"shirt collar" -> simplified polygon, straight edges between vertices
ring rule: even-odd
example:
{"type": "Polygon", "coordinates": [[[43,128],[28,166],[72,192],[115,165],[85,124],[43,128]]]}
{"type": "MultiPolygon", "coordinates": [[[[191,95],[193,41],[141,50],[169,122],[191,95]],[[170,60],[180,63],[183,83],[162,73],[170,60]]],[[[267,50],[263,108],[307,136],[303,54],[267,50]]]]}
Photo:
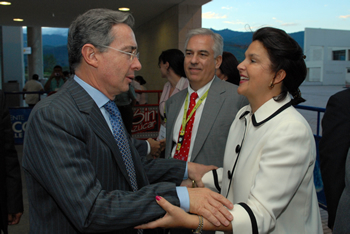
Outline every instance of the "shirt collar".
{"type": "Polygon", "coordinates": [[[181,77],[179,81],[177,83],[175,88],[179,91],[181,91],[183,88],[184,84],[187,80],[187,78],[181,77]]]}
{"type": "MultiPolygon", "coordinates": [[[[196,91],[198,95],[198,98],[201,98],[210,87],[215,77],[214,75],[213,79],[201,88],[196,91]]],[[[190,96],[193,92],[195,92],[190,86],[189,84],[188,86],[188,92],[190,96]]]]}
{"type": "Polygon", "coordinates": [[[103,93],[90,85],[75,75],[74,78],[74,79],[78,84],[82,86],[82,87],[91,97],[95,102],[99,108],[103,107],[109,100],[103,93]]]}
{"type": "MultiPolygon", "coordinates": [[[[253,115],[252,113],[252,121],[254,126],[256,127],[270,120],[274,117],[276,116],[290,106],[291,106],[291,99],[288,93],[284,100],[283,100],[279,102],[276,101],[272,98],[261,106],[258,109],[253,115]]],[[[249,106],[250,111],[251,113],[251,109],[249,106]]]]}

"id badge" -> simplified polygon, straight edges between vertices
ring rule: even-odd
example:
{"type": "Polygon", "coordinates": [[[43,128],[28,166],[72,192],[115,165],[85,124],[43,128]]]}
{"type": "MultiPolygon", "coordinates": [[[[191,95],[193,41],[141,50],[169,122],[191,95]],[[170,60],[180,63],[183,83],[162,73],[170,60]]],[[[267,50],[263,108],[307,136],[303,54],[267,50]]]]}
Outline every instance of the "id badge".
{"type": "Polygon", "coordinates": [[[163,124],[162,126],[161,124],[159,134],[157,138],[157,140],[161,140],[165,138],[166,138],[166,128],[163,124]]]}

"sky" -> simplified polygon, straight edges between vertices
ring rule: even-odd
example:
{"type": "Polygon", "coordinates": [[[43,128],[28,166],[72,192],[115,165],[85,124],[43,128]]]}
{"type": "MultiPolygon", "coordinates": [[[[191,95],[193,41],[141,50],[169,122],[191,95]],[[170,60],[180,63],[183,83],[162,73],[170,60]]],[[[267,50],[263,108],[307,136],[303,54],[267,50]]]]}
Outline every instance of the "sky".
{"type": "MultiPolygon", "coordinates": [[[[260,27],[269,26],[279,28],[284,30],[288,33],[303,31],[306,27],[311,28],[350,30],[350,0],[294,0],[290,1],[284,0],[247,0],[243,1],[231,0],[213,0],[202,6],[202,27],[211,28],[218,30],[227,29],[244,32],[247,31],[254,31],[260,27]]],[[[66,28],[42,28],[42,34],[58,34],[66,36],[68,31],[66,28]]]]}
{"type": "Polygon", "coordinates": [[[202,27],[208,28],[212,28],[216,30],[229,29],[235,31],[254,31],[259,28],[267,26],[279,28],[289,33],[304,31],[305,28],[318,28],[327,29],[350,30],[350,0],[294,0],[290,1],[282,0],[248,0],[244,1],[230,0],[214,0],[202,6],[202,27]]]}

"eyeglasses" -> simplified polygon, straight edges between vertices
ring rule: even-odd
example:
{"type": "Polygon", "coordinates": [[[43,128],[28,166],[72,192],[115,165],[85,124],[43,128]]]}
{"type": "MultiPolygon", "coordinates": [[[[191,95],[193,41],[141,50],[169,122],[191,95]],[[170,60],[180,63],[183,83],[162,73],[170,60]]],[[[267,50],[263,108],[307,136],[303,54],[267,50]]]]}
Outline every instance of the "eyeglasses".
{"type": "Polygon", "coordinates": [[[124,51],[108,46],[100,45],[101,47],[113,49],[113,50],[126,54],[130,56],[130,62],[133,61],[134,57],[138,57],[136,58],[139,59],[139,52],[137,52],[136,48],[132,53],[124,51]]]}

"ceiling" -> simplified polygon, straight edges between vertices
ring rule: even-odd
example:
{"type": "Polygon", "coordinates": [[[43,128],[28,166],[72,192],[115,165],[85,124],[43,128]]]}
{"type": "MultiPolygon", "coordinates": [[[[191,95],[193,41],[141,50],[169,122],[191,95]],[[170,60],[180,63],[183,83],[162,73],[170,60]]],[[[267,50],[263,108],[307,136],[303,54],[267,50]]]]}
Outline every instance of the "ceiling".
{"type": "Polygon", "coordinates": [[[120,7],[128,7],[135,18],[135,28],[150,20],[170,8],[178,4],[201,5],[209,1],[207,0],[58,0],[5,0],[13,3],[9,6],[0,5],[0,25],[5,26],[31,26],[54,27],[69,27],[70,23],[79,15],[93,8],[105,8],[117,10],[120,7]],[[13,18],[21,18],[25,20],[22,22],[17,22],[13,21],[13,18]]]}

